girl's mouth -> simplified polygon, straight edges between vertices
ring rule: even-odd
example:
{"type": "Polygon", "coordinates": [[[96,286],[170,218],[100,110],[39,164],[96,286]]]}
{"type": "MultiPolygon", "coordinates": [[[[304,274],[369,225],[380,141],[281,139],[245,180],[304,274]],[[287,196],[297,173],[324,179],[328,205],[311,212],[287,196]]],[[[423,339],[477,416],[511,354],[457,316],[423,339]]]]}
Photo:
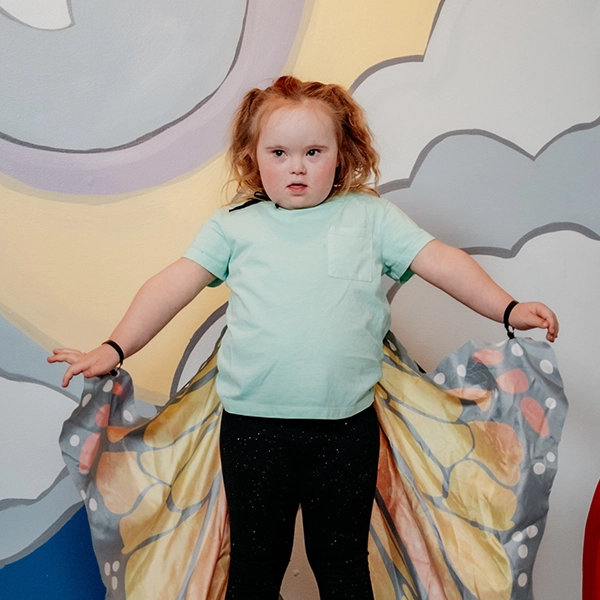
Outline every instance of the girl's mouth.
{"type": "Polygon", "coordinates": [[[301,191],[307,188],[306,184],[298,183],[293,183],[287,186],[292,191],[301,191]]]}

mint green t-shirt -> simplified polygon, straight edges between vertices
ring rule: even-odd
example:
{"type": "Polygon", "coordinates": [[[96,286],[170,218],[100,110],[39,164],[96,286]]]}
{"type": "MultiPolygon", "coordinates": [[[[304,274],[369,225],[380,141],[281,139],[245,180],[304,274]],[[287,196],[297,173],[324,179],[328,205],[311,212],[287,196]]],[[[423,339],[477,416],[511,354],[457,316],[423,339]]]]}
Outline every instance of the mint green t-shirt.
{"type": "Polygon", "coordinates": [[[227,330],[223,338],[218,360],[217,392],[226,410],[234,414],[281,418],[341,419],[360,412],[373,402],[373,388],[382,375],[382,341],[390,326],[390,310],[381,282],[383,273],[402,283],[412,275],[408,268],[420,250],[433,238],[387,200],[364,194],[351,194],[334,197],[315,207],[290,211],[265,200],[236,210],[225,208],[218,211],[204,224],[184,256],[200,264],[230,288],[231,295],[227,311],[227,330]]]}

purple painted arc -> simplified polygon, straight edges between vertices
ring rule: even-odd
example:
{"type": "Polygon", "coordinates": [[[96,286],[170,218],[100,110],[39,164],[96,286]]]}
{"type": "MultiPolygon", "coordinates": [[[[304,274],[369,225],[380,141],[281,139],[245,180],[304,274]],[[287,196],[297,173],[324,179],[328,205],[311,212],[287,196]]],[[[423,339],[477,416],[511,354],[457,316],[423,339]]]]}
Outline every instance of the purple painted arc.
{"type": "Polygon", "coordinates": [[[89,153],[52,151],[19,145],[0,138],[0,171],[26,184],[39,189],[67,194],[106,195],[120,194],[160,185],[201,165],[225,147],[230,119],[244,93],[252,87],[265,85],[281,74],[295,39],[304,7],[304,0],[292,0],[284,3],[273,0],[252,0],[249,6],[238,59],[228,76],[210,99],[191,115],[151,138],[136,145],[112,151],[89,153]]]}

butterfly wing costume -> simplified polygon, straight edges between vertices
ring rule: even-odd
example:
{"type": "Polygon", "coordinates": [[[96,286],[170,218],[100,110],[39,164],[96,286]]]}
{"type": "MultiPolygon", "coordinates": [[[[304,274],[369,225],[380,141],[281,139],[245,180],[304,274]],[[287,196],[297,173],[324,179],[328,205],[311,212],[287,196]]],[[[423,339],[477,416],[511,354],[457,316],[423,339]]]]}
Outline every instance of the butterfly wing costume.
{"type": "MultiPolygon", "coordinates": [[[[557,447],[568,407],[553,351],[547,343],[521,338],[494,345],[470,342],[443,360],[435,371],[424,374],[390,332],[384,341],[383,377],[374,390],[381,435],[378,481],[369,541],[370,570],[376,599],[437,600],[516,600],[532,598],[531,577],[535,557],[545,525],[550,490],[557,468],[557,447]]],[[[60,441],[65,461],[85,504],[101,573],[110,600],[222,600],[226,592],[229,555],[227,507],[221,478],[218,435],[222,407],[215,392],[218,347],[188,384],[152,417],[142,417],[136,408],[131,378],[125,371],[87,381],[81,404],[64,426],[60,441]]]]}

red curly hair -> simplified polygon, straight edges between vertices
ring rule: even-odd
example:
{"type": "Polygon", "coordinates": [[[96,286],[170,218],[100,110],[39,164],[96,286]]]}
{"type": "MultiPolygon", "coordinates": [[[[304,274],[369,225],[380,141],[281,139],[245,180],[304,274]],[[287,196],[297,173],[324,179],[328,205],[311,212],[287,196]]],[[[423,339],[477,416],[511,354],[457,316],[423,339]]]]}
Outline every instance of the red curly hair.
{"type": "Polygon", "coordinates": [[[362,108],[353,100],[348,91],[339,85],[316,82],[303,82],[291,76],[282,76],[264,90],[254,88],[246,94],[232,120],[231,143],[228,154],[233,181],[237,183],[238,197],[250,197],[256,194],[265,194],[256,159],[256,150],[261,124],[267,116],[283,105],[290,103],[320,102],[329,112],[333,121],[338,144],[339,164],[336,170],[333,187],[329,196],[351,192],[363,192],[378,196],[376,188],[379,178],[379,157],[373,146],[373,139],[362,108]]]}

